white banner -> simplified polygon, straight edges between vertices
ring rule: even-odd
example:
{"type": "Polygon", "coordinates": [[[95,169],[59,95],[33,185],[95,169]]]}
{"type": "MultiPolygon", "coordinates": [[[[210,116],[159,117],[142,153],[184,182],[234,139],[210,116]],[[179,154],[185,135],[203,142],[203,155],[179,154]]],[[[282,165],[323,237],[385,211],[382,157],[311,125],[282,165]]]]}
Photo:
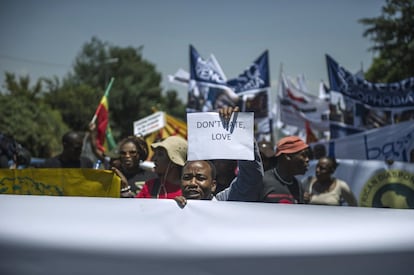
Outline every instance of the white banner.
{"type": "Polygon", "coordinates": [[[254,131],[254,113],[250,112],[238,112],[233,114],[228,125],[223,122],[217,112],[202,112],[198,113],[187,113],[188,147],[188,160],[221,159],[254,160],[254,154],[253,147],[254,139],[253,135],[254,131]]]}
{"type": "Polygon", "coordinates": [[[299,275],[308,273],[321,275],[342,274],[373,274],[377,275],[400,274],[411,274],[414,255],[414,211],[391,209],[305,205],[289,205],[266,203],[225,202],[189,200],[186,208],[180,209],[174,200],[160,199],[132,199],[2,195],[0,199],[0,249],[1,253],[0,274],[48,274],[59,275],[82,274],[95,275],[136,274],[203,275],[207,274],[222,275],[280,274],[299,275]]]}

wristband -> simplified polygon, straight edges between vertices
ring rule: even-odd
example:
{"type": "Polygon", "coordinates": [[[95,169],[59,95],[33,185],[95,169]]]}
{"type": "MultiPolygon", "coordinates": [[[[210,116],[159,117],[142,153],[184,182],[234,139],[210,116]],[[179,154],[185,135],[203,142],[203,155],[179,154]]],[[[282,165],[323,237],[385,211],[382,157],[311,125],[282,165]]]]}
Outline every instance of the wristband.
{"type": "Polygon", "coordinates": [[[128,186],[124,188],[120,188],[122,189],[119,191],[123,192],[126,192],[131,190],[131,188],[132,187],[128,186]]]}

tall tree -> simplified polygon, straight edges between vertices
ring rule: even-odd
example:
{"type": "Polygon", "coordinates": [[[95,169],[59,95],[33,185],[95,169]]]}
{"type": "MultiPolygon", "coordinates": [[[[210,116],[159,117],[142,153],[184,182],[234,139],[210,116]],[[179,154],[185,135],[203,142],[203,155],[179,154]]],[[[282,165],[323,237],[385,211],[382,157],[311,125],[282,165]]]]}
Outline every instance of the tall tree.
{"type": "Polygon", "coordinates": [[[94,37],[91,41],[83,45],[81,53],[76,57],[74,68],[61,82],[57,77],[39,79],[32,87],[28,76],[17,78],[13,73],[6,73],[6,91],[0,91],[0,131],[13,136],[37,157],[48,157],[58,152],[61,148],[61,136],[68,130],[86,130],[111,77],[115,77],[115,81],[109,95],[110,125],[116,140],[133,134],[133,122],[151,114],[153,108],[167,112],[182,119],[185,114],[185,105],[177,98],[177,92],[173,90],[168,91],[164,97],[161,88],[161,76],[153,64],[143,59],[142,54],[143,47],[134,48],[130,47],[123,48],[110,45],[94,37]]]}
{"type": "Polygon", "coordinates": [[[42,88],[42,79],[37,80],[37,81],[33,87],[30,86],[30,78],[28,75],[24,76],[20,76],[17,80],[15,73],[5,72],[5,82],[8,92],[10,95],[15,96],[20,96],[28,98],[26,99],[34,100],[41,94],[42,88]]]}
{"type": "Polygon", "coordinates": [[[45,81],[48,92],[44,96],[45,102],[53,108],[61,113],[63,120],[73,130],[80,131],[84,131],[88,129],[88,124],[92,118],[96,108],[102,95],[100,92],[86,84],[82,83],[76,84],[71,81],[65,80],[61,85],[57,79],[46,79],[45,81]]]}
{"type": "Polygon", "coordinates": [[[35,95],[41,94],[41,86],[42,81],[39,79],[33,87],[30,86],[30,79],[28,76],[20,77],[18,81],[12,73],[6,73],[6,90],[0,92],[0,131],[12,136],[27,149],[31,152],[32,156],[39,157],[49,157],[58,153],[61,149],[61,136],[69,129],[62,120],[60,112],[52,109],[49,105],[45,104],[41,98],[35,95]]]}
{"type": "MultiPolygon", "coordinates": [[[[67,79],[74,85],[87,84],[101,97],[111,77],[116,78],[109,95],[109,100],[110,124],[115,137],[119,138],[133,134],[133,122],[151,114],[153,106],[161,110],[168,112],[173,109],[176,114],[184,113],[177,110],[180,106],[185,110],[185,106],[177,99],[175,91],[170,91],[166,97],[162,96],[161,81],[161,74],[156,71],[155,65],[142,58],[143,47],[134,48],[113,46],[106,42],[103,42],[94,36],[91,41],[83,46],[81,53],[77,56],[74,67],[74,74],[67,79]]],[[[98,99],[95,105],[89,106],[93,112],[100,101],[98,99]]]]}
{"type": "Polygon", "coordinates": [[[178,97],[178,93],[174,90],[167,90],[164,98],[164,105],[163,109],[168,110],[169,114],[184,121],[186,120],[186,107],[178,97]]]}
{"type": "Polygon", "coordinates": [[[377,17],[360,19],[359,22],[367,27],[363,35],[370,38],[370,40],[374,42],[374,46],[369,49],[377,54],[373,61],[372,65],[366,73],[364,77],[373,82],[394,82],[414,76],[414,0],[386,0],[386,4],[383,6],[381,15],[377,17]]]}

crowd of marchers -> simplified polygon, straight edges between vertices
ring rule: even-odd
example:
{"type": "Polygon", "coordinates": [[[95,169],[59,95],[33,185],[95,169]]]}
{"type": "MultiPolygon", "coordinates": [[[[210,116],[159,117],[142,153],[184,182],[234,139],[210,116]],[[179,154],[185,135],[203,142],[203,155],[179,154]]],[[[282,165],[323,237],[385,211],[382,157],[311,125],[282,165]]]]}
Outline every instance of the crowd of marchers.
{"type": "MultiPolygon", "coordinates": [[[[220,159],[187,161],[187,140],[178,136],[171,136],[148,145],[141,136],[129,136],[120,141],[115,154],[106,155],[94,146],[96,132],[95,125],[91,124],[88,135],[91,142],[94,154],[103,169],[111,170],[121,179],[120,198],[137,198],[174,199],[180,207],[184,208],[188,200],[237,201],[297,204],[340,205],[357,206],[357,201],[348,184],[334,176],[338,164],[335,159],[327,156],[325,152],[314,151],[298,136],[283,137],[274,144],[268,141],[254,141],[254,160],[227,160],[220,159]],[[308,171],[310,158],[317,159],[315,174],[301,180],[297,178],[308,171]],[[153,167],[146,167],[142,165],[149,155],[151,149],[153,167]]],[[[57,155],[30,167],[30,153],[10,137],[0,133],[0,168],[22,169],[26,167],[49,168],[94,168],[94,161],[82,154],[82,149],[86,140],[83,133],[71,131],[62,136],[63,150],[57,155]]],[[[238,107],[224,107],[218,110],[221,119],[229,121],[233,112],[239,112],[238,107]]]]}

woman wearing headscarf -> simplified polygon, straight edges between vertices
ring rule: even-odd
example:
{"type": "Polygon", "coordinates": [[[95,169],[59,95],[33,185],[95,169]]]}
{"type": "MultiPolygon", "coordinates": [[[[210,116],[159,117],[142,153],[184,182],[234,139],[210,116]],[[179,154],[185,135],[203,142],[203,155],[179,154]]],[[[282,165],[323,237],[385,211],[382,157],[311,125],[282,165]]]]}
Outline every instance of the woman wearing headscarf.
{"type": "Polygon", "coordinates": [[[154,151],[153,160],[155,166],[154,171],[159,177],[146,181],[141,191],[136,196],[136,198],[152,198],[173,199],[177,196],[181,195],[181,188],[180,186],[182,169],[187,159],[187,141],[179,136],[170,136],[161,142],[153,143],[151,146],[154,151]]]}

